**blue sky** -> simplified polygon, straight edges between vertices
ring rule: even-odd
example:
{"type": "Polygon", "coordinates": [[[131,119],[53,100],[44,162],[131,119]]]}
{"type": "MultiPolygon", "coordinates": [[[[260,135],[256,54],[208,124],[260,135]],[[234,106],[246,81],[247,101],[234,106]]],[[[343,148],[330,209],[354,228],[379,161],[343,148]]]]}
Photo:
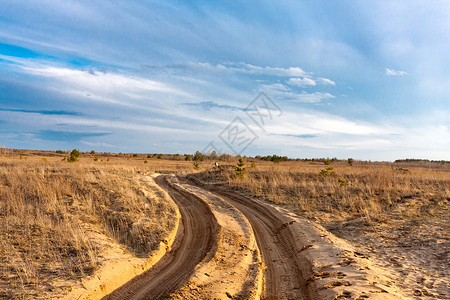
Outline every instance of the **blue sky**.
{"type": "Polygon", "coordinates": [[[171,153],[192,153],[211,145],[222,152],[255,155],[279,154],[294,157],[332,157],[371,160],[393,160],[400,158],[450,159],[450,1],[167,1],[43,1],[1,1],[0,20],[0,144],[11,148],[92,150],[114,152],[171,153]],[[264,112],[258,97],[262,91],[268,98],[264,112]],[[232,128],[247,136],[240,139],[230,135],[232,128]]]}

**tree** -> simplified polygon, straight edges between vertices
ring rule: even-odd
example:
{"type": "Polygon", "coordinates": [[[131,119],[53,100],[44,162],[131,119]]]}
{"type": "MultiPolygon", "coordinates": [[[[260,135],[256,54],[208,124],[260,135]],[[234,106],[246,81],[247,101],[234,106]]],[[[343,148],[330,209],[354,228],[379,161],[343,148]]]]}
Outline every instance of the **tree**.
{"type": "Polygon", "coordinates": [[[242,158],[239,158],[239,161],[236,167],[235,166],[236,174],[234,175],[241,177],[245,174],[246,170],[245,164],[242,158]]]}
{"type": "Polygon", "coordinates": [[[348,158],[348,165],[352,166],[354,161],[353,158],[348,158]]]}
{"type": "Polygon", "coordinates": [[[67,161],[72,162],[73,162],[77,161],[80,155],[80,154],[79,150],[75,149],[70,153],[69,159],[68,157],[67,161]]]}
{"type": "Polygon", "coordinates": [[[196,151],[196,152],[193,158],[194,161],[202,161],[204,160],[204,156],[200,151],[196,151]]]}

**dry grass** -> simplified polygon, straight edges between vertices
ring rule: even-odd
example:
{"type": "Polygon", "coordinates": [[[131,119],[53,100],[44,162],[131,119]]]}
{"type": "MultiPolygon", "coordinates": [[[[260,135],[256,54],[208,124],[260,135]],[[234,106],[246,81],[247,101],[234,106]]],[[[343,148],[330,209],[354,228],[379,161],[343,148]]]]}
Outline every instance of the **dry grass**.
{"type": "Polygon", "coordinates": [[[391,213],[399,209],[399,204],[409,203],[409,209],[400,211],[405,217],[431,215],[439,213],[439,207],[447,203],[450,198],[450,167],[446,165],[438,165],[434,168],[416,167],[401,167],[395,164],[359,164],[352,166],[339,162],[327,166],[322,163],[288,162],[277,163],[259,162],[254,169],[247,162],[247,174],[242,177],[236,176],[233,168],[224,168],[219,172],[206,172],[201,175],[205,179],[226,184],[235,189],[241,189],[254,196],[266,199],[278,204],[287,205],[292,209],[307,214],[318,212],[328,213],[337,217],[350,218],[361,217],[369,221],[383,221],[391,213]],[[331,175],[325,175],[321,171],[332,166],[331,175]]]}
{"type": "Polygon", "coordinates": [[[322,171],[328,167],[322,163],[292,162],[282,162],[278,164],[263,162],[256,162],[256,168],[252,168],[247,162],[247,175],[235,177],[236,172],[231,165],[218,171],[208,171],[197,174],[201,179],[226,186],[244,193],[282,205],[288,209],[317,222],[336,235],[349,241],[368,257],[376,257],[376,263],[390,274],[393,284],[402,288],[407,296],[412,298],[418,295],[425,295],[441,299],[449,299],[449,271],[448,267],[450,256],[450,168],[449,164],[422,164],[356,163],[352,167],[342,162],[331,163],[332,170],[328,170],[328,175],[324,175],[322,171]]]}
{"type": "Polygon", "coordinates": [[[9,157],[0,156],[0,298],[32,298],[42,296],[43,291],[52,291],[55,280],[80,278],[92,274],[98,265],[96,244],[86,232],[86,226],[93,226],[123,244],[132,252],[140,256],[146,256],[158,246],[162,238],[174,225],[174,206],[155,191],[146,191],[149,187],[140,183],[141,174],[162,171],[180,172],[190,170],[192,165],[181,161],[150,160],[146,163],[140,158],[100,157],[94,162],[91,156],[82,157],[79,162],[69,163],[61,160],[61,156],[43,158],[38,154],[18,153],[9,157]]]}

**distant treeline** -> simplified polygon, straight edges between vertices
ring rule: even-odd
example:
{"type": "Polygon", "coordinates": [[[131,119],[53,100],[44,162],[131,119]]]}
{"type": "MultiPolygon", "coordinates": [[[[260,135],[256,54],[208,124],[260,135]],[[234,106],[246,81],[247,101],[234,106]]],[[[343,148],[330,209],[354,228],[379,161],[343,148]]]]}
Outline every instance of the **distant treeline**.
{"type": "Polygon", "coordinates": [[[450,163],[450,161],[442,160],[437,160],[419,159],[398,159],[393,162],[395,163],[412,163],[421,162],[434,163],[438,163],[445,164],[450,163]]]}

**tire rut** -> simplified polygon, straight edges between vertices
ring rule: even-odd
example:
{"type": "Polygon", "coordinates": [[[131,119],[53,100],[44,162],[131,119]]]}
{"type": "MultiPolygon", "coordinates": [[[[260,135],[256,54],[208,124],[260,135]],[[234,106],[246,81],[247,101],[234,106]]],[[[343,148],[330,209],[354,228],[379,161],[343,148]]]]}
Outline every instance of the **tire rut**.
{"type": "Polygon", "coordinates": [[[244,196],[232,192],[206,185],[191,177],[188,181],[189,183],[208,190],[213,193],[223,198],[242,212],[252,225],[256,238],[258,246],[262,254],[263,260],[266,266],[264,274],[264,294],[261,299],[318,299],[316,293],[314,284],[310,283],[308,284],[306,280],[311,271],[311,264],[298,253],[301,251],[298,247],[293,233],[287,225],[285,217],[278,211],[274,208],[244,196]]]}
{"type": "Polygon", "coordinates": [[[217,246],[217,238],[218,224],[208,205],[199,198],[192,194],[173,185],[167,180],[167,176],[158,176],[155,181],[166,190],[179,207],[181,218],[180,225],[171,250],[164,255],[162,259],[146,272],[134,278],[102,299],[106,300],[113,299],[164,299],[169,297],[169,295],[186,283],[194,272],[195,268],[200,262],[210,259],[213,255],[214,250],[217,246]]]}

